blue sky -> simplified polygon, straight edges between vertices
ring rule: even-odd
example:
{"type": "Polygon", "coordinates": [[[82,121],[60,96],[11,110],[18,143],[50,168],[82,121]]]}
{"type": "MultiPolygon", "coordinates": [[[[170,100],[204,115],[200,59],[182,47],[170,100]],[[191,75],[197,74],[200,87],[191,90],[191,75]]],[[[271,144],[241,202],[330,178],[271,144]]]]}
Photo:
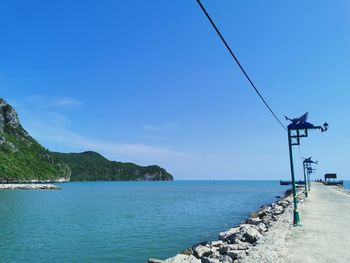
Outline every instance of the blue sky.
{"type": "MultiPolygon", "coordinates": [[[[95,150],[112,160],[136,162],[143,165],[158,164],[164,167],[178,179],[277,179],[290,177],[286,132],[276,123],[237,68],[194,0],[164,1],[18,1],[10,0],[0,2],[0,83],[1,95],[16,107],[24,127],[41,143],[51,150],[68,152],[95,150]]],[[[327,1],[253,1],[202,1],[242,63],[277,115],[282,119],[284,114],[295,117],[309,110],[309,121],[315,124],[330,123],[328,133],[311,132],[310,137],[302,141],[301,152],[305,157],[312,156],[318,161],[317,177],[326,172],[337,172],[341,178],[350,179],[350,168],[346,164],[349,158],[350,110],[350,2],[345,0],[327,1]]],[[[300,156],[296,147],[295,156],[297,176],[301,176],[300,156]]]]}

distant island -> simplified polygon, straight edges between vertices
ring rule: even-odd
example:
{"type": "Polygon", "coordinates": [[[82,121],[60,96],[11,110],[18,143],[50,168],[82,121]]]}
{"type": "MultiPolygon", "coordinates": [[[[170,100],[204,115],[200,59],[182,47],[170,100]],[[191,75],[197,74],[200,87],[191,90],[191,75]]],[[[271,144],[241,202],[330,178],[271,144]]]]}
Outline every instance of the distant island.
{"type": "Polygon", "coordinates": [[[34,139],[29,134],[22,126],[19,120],[18,115],[14,108],[3,99],[0,98],[0,183],[60,182],[75,181],[95,181],[99,180],[116,181],[168,181],[173,180],[172,175],[162,168],[156,165],[146,166],[141,166],[131,163],[126,163],[110,161],[101,155],[95,152],[89,151],[81,153],[65,153],[51,152],[42,146],[34,139]]]}
{"type": "Polygon", "coordinates": [[[98,153],[91,151],[86,152],[78,153],[62,153],[52,152],[53,156],[65,163],[69,166],[72,172],[70,180],[73,181],[94,181],[98,180],[117,181],[121,180],[124,181],[169,181],[174,179],[165,169],[155,165],[142,167],[133,163],[126,163],[110,161],[98,153]]]}

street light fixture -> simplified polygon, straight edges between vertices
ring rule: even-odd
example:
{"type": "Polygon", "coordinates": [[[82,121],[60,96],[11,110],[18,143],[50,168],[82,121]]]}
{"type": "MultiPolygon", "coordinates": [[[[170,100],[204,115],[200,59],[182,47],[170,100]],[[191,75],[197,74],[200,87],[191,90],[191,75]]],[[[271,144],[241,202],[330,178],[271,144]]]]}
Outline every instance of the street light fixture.
{"type": "Polygon", "coordinates": [[[315,169],[310,168],[312,167],[308,167],[307,170],[308,174],[307,172],[308,180],[309,183],[308,184],[309,189],[308,189],[310,192],[310,174],[314,172],[315,171],[317,170],[315,169]]]}
{"type": "Polygon", "coordinates": [[[322,129],[321,127],[321,132],[324,132],[328,130],[329,125],[326,121],[323,125],[322,129]]]}
{"type": "Polygon", "coordinates": [[[292,182],[293,198],[294,205],[293,216],[293,226],[300,226],[300,218],[298,208],[298,203],[296,193],[296,187],[294,171],[293,159],[292,146],[300,145],[300,138],[308,137],[308,130],[318,129],[322,132],[327,131],[329,126],[326,121],[322,126],[315,126],[307,121],[308,116],[308,112],[298,118],[291,119],[285,116],[286,120],[292,121],[288,126],[288,143],[289,147],[290,165],[292,182]]]}
{"type": "Polygon", "coordinates": [[[303,162],[303,170],[305,186],[305,192],[304,190],[305,196],[306,197],[308,197],[308,191],[310,191],[310,174],[312,171],[313,170],[311,166],[312,164],[316,164],[319,162],[315,161],[313,161],[312,162],[311,157],[307,158],[305,158],[303,162]],[[311,172],[310,170],[311,168],[311,172]]]}

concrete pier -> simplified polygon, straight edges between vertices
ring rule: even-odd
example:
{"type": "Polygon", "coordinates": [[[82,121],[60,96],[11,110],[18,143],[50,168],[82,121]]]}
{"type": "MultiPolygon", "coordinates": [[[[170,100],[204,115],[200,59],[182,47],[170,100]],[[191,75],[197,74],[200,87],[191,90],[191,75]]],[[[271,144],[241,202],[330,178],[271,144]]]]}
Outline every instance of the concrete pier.
{"type": "Polygon", "coordinates": [[[300,262],[308,263],[315,262],[319,263],[324,262],[334,262],[341,263],[350,262],[350,195],[340,190],[333,186],[326,186],[320,183],[313,183],[308,197],[305,202],[301,207],[300,212],[302,227],[298,227],[292,228],[286,238],[285,246],[280,253],[281,262],[285,262],[289,263],[300,262]]]}

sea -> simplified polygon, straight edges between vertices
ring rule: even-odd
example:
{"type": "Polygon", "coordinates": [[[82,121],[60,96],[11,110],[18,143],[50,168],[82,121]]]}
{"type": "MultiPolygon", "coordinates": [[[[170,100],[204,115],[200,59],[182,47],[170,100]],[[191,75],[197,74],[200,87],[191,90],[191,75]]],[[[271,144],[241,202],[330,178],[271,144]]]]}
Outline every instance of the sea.
{"type": "Polygon", "coordinates": [[[94,262],[145,263],[149,257],[164,259],[173,256],[198,242],[216,240],[219,232],[224,231],[246,219],[250,214],[261,206],[275,201],[277,196],[281,196],[288,187],[280,186],[278,181],[173,181],[169,182],[75,182],[60,184],[61,190],[0,190],[0,262],[94,262]]]}

